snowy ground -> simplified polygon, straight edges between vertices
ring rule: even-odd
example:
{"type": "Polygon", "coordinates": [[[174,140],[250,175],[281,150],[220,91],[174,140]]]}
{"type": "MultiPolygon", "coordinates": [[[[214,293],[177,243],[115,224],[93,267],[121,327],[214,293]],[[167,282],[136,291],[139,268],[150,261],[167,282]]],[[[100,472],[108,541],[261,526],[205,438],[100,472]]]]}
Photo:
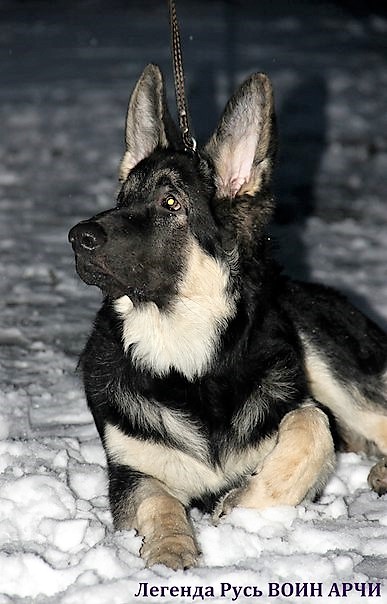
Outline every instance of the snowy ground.
{"type": "MultiPolygon", "coordinates": [[[[192,514],[204,555],[198,569],[175,573],[163,568],[146,570],[138,556],[139,537],[112,531],[103,456],[75,371],[76,360],[100,300],[98,292],[82,284],[75,275],[71,250],[66,240],[68,229],[78,220],[112,205],[128,93],[144,65],[153,60],[169,70],[168,34],[164,2],[24,2],[0,1],[1,88],[0,93],[0,309],[0,603],[129,604],[136,602],[191,602],[196,587],[207,588],[206,602],[323,602],[387,602],[387,500],[367,491],[366,478],[372,462],[354,454],[341,455],[336,472],[318,503],[257,513],[237,510],[214,529],[208,517],[192,514]],[[380,583],[381,597],[364,596],[354,588],[343,598],[328,595],[333,584],[380,583]],[[308,583],[307,597],[291,597],[288,586],[279,597],[268,593],[268,583],[308,583]],[[135,597],[141,581],[156,588],[151,594],[135,597]],[[160,596],[160,586],[178,586],[179,595],[160,596]],[[237,599],[232,589],[221,595],[221,583],[244,588],[237,599]],[[321,583],[322,597],[312,597],[310,582],[321,583]],[[265,595],[253,598],[249,586],[257,586],[265,595]]],[[[201,139],[215,124],[219,110],[235,83],[254,70],[265,70],[272,77],[276,91],[282,143],[276,189],[281,195],[275,231],[288,272],[337,285],[383,325],[387,325],[387,211],[385,198],[387,165],[387,19],[376,2],[364,9],[362,2],[326,3],[180,0],[178,8],[183,22],[188,85],[195,128],[201,139]]]]}

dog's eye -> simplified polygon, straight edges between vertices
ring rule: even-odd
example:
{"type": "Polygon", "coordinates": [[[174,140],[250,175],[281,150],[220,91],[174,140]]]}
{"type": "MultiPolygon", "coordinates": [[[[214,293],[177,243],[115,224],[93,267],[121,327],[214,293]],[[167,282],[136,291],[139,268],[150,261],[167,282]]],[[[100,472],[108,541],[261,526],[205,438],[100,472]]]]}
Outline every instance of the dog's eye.
{"type": "Polygon", "coordinates": [[[162,206],[171,211],[175,212],[181,209],[181,205],[173,196],[169,195],[162,202],[162,206]]]}

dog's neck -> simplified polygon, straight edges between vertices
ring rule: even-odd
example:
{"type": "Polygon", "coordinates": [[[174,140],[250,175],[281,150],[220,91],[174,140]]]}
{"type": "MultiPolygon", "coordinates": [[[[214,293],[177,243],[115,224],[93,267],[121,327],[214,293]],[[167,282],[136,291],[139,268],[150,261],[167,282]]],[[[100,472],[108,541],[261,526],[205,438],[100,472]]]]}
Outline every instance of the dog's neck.
{"type": "Polygon", "coordinates": [[[236,313],[236,304],[227,291],[229,286],[230,272],[227,266],[222,264],[205,253],[196,242],[192,242],[192,246],[187,269],[178,289],[178,293],[167,310],[161,310],[152,301],[136,309],[128,296],[124,296],[115,301],[114,306],[123,322],[122,334],[124,351],[131,355],[133,361],[138,367],[149,370],[156,375],[165,375],[173,369],[181,373],[188,379],[192,380],[203,375],[209,369],[218,349],[220,337],[226,328],[228,322],[236,313]]]}

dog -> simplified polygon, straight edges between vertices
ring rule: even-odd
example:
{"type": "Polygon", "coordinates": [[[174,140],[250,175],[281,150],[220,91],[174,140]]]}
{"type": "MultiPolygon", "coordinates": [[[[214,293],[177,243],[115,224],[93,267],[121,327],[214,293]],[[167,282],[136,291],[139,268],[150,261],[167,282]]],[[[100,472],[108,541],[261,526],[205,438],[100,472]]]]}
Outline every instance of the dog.
{"type": "MultiPolygon", "coordinates": [[[[126,119],[125,150],[119,169],[120,188],[116,206],[74,226],[68,236],[75,253],[77,272],[83,281],[102,289],[104,300],[80,360],[87,400],[106,453],[111,511],[116,529],[135,529],[143,538],[140,553],[148,566],[161,563],[173,569],[186,569],[196,564],[200,553],[188,513],[193,506],[219,517],[237,505],[258,510],[277,505],[294,505],[318,495],[334,468],[336,447],[387,456],[387,337],[380,328],[351,305],[341,294],[325,286],[289,280],[273,259],[267,229],[275,205],[269,188],[276,150],[276,130],[272,87],[268,77],[258,72],[247,79],[229,101],[210,141],[197,152],[183,150],[182,138],[167,109],[162,73],[156,65],[146,66],[130,98],[126,119]]],[[[369,486],[381,495],[387,490],[387,464],[382,458],[370,472],[369,486]]]]}

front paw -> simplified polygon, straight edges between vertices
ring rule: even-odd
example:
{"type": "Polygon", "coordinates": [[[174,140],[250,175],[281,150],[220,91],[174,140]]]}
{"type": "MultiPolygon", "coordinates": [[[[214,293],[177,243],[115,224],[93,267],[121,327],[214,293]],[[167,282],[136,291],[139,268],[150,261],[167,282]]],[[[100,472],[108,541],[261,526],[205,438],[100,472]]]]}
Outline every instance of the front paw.
{"type": "Polygon", "coordinates": [[[183,535],[172,535],[161,537],[154,537],[144,542],[140,552],[148,567],[158,564],[162,564],[174,570],[185,570],[196,565],[200,553],[193,537],[185,534],[183,535]]]}
{"type": "Polygon", "coordinates": [[[216,524],[222,516],[229,514],[235,507],[240,506],[246,489],[245,485],[244,487],[235,488],[228,492],[217,504],[213,513],[213,522],[216,524]]]}
{"type": "Polygon", "coordinates": [[[373,466],[368,476],[368,484],[374,491],[380,495],[387,493],[387,458],[384,458],[377,463],[377,464],[373,466]]]}

